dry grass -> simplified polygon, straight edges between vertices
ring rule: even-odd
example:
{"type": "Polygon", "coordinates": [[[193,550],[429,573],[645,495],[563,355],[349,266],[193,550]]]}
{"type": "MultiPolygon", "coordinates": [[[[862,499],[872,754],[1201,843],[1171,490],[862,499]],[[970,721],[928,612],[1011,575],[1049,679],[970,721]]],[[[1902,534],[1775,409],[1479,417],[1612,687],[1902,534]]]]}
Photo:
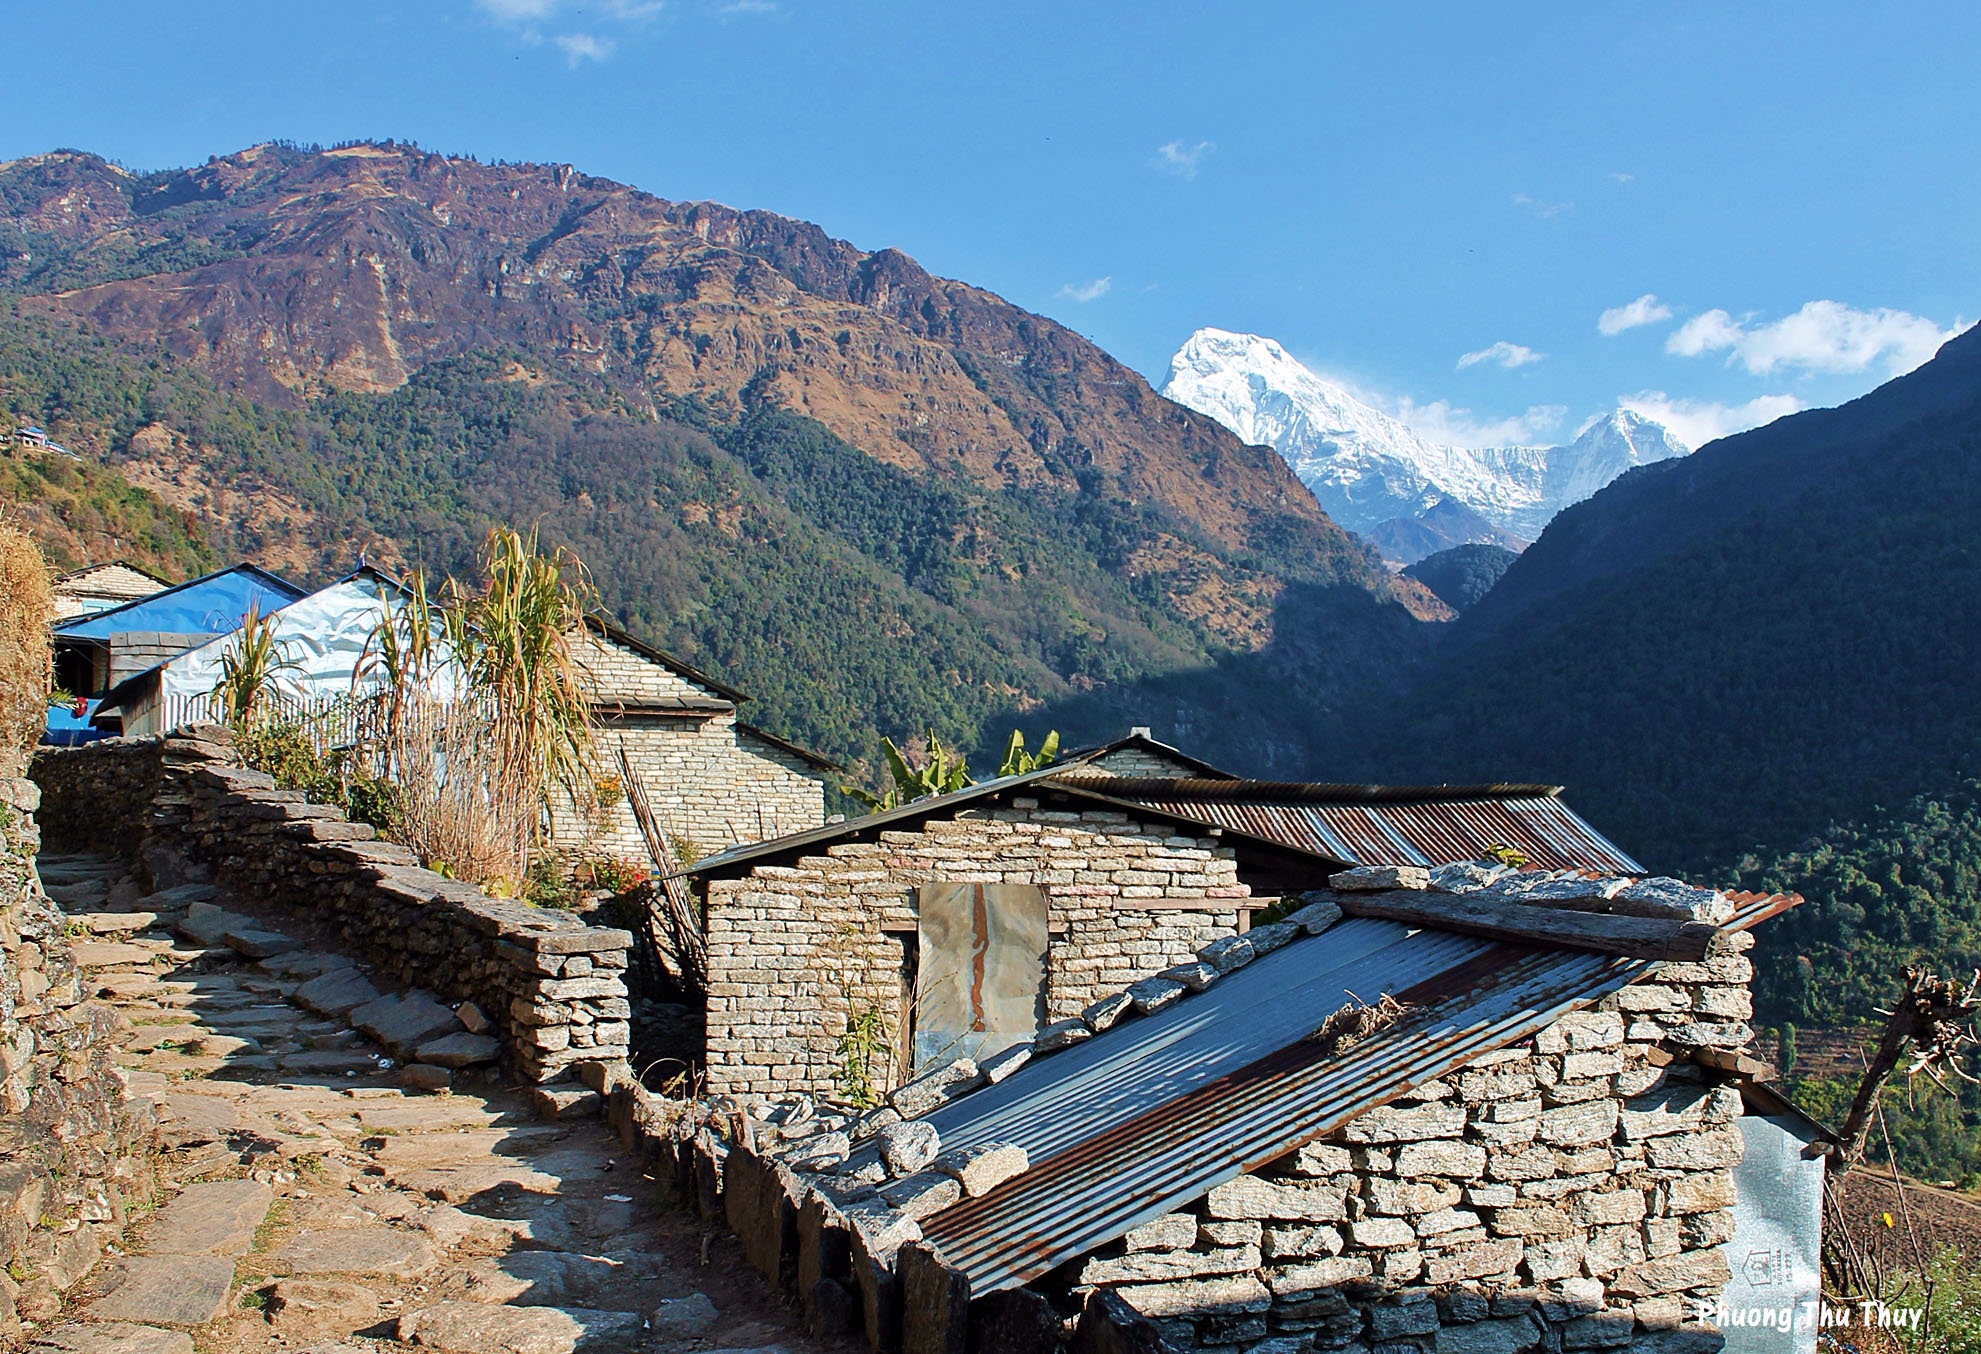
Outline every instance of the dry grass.
{"type": "Polygon", "coordinates": [[[1384,994],[1373,1004],[1365,1004],[1358,998],[1353,998],[1328,1016],[1311,1037],[1327,1057],[1343,1053],[1420,1008],[1384,994]]]}
{"type": "Polygon", "coordinates": [[[431,866],[444,866],[450,874],[497,893],[518,893],[535,825],[531,803],[503,790],[498,748],[478,701],[443,701],[415,694],[404,699],[389,738],[390,777],[396,786],[394,833],[431,866]]]}
{"type": "Polygon", "coordinates": [[[46,561],[32,539],[10,517],[0,516],[0,597],[7,599],[0,609],[0,775],[17,776],[24,770],[32,749],[46,725],[47,703],[52,659],[49,628],[53,607],[52,577],[46,561]]]}

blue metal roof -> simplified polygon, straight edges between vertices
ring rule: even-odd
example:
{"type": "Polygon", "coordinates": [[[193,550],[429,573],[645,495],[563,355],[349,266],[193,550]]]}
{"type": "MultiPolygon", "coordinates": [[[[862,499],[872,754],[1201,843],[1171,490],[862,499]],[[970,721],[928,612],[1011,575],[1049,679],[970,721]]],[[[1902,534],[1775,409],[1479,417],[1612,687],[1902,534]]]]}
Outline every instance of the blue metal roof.
{"type": "Polygon", "coordinates": [[[58,623],[53,629],[56,637],[108,641],[113,634],[135,631],[214,635],[238,629],[251,606],[264,614],[284,608],[307,594],[281,577],[244,563],[108,609],[58,623]]]}
{"type": "MultiPolygon", "coordinates": [[[[979,1199],[968,1199],[923,1221],[924,1233],[949,1262],[969,1274],[975,1294],[1016,1287],[1204,1194],[1482,1055],[1532,1035],[1572,1009],[1595,1002],[1655,967],[1650,961],[1505,943],[1356,918],[1295,941],[1159,1012],[1026,1064],[1004,1082],[975,1091],[928,1115],[947,1149],[1011,1142],[1026,1148],[1032,1166],[979,1199]],[[1385,993],[1420,1009],[1339,1056],[1308,1037],[1352,996],[1371,1002],[1385,993]]],[[[1746,899],[1730,926],[1750,925],[1781,909],[1781,899],[1746,899]]]]}

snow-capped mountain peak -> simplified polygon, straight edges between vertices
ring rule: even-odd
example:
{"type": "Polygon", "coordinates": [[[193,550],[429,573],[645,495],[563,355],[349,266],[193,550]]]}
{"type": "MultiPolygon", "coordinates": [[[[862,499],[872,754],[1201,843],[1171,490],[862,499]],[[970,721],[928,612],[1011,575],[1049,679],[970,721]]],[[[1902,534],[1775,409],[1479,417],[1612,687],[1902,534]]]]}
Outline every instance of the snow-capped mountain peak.
{"type": "Polygon", "coordinates": [[[1249,442],[1274,446],[1338,523],[1363,534],[1398,519],[1417,520],[1447,499],[1470,508],[1500,533],[1531,541],[1557,511],[1594,493],[1628,468],[1690,451],[1660,425],[1620,409],[1591,423],[1566,447],[1458,448],[1423,439],[1408,426],[1313,373],[1272,339],[1207,327],[1192,334],[1172,360],[1161,394],[1215,419],[1249,442]]]}

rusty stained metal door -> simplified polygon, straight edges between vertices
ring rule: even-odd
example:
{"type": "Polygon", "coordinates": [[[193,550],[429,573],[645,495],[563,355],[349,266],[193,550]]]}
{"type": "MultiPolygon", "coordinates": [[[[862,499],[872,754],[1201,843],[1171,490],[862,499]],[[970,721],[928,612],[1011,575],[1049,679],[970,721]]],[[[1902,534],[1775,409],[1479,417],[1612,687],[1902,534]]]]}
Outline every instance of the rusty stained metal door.
{"type": "Polygon", "coordinates": [[[1046,899],[1040,889],[1032,885],[933,883],[918,889],[919,972],[915,1000],[913,1049],[915,1068],[966,1057],[981,1059],[1033,1038],[1043,1023],[1048,936],[1046,899]]]}

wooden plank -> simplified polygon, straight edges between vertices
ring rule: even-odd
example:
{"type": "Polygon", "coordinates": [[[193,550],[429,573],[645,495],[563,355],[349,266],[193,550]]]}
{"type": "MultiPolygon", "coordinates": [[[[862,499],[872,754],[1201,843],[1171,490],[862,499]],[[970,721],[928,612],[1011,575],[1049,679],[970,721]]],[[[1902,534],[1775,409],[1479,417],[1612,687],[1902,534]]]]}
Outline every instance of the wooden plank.
{"type": "Polygon", "coordinates": [[[1559,948],[1572,948],[1647,960],[1696,961],[1705,958],[1719,928],[1700,922],[1656,919],[1536,907],[1498,899],[1415,891],[1395,891],[1376,893],[1330,893],[1346,915],[1391,920],[1413,925],[1559,948]]]}

